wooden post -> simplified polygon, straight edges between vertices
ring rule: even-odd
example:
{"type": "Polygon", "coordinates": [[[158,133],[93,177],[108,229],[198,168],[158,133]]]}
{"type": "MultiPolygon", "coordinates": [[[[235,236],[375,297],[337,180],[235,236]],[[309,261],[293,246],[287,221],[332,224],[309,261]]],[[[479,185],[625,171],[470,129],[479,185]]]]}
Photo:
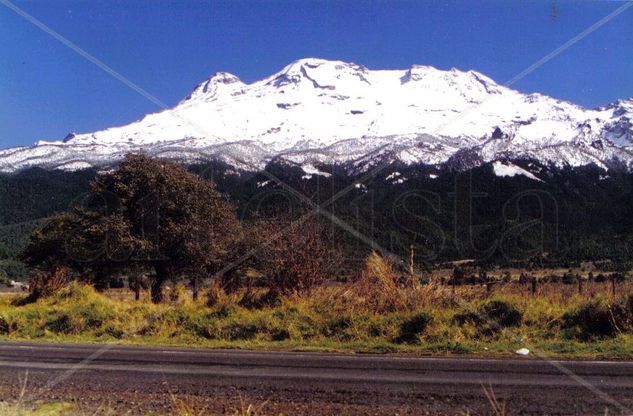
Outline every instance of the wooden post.
{"type": "Polygon", "coordinates": [[[537,280],[536,276],[533,275],[531,279],[531,293],[533,297],[536,296],[537,286],[537,280]]]}
{"type": "Polygon", "coordinates": [[[612,296],[615,297],[616,293],[616,281],[615,274],[613,274],[611,275],[612,291],[612,296]]]}
{"type": "Polygon", "coordinates": [[[412,243],[409,248],[409,273],[412,277],[414,274],[414,246],[412,243]]]}
{"type": "Polygon", "coordinates": [[[581,295],[582,295],[583,289],[582,281],[582,277],[579,275],[577,275],[578,289],[578,294],[581,295]]]}
{"type": "Polygon", "coordinates": [[[140,294],[141,284],[140,279],[138,275],[137,275],[133,277],[128,277],[128,285],[129,289],[133,291],[134,295],[135,301],[139,301],[140,299],[140,294]]]}
{"type": "Polygon", "coordinates": [[[199,278],[197,275],[193,278],[192,285],[192,295],[193,301],[197,301],[199,297],[199,278]]]}

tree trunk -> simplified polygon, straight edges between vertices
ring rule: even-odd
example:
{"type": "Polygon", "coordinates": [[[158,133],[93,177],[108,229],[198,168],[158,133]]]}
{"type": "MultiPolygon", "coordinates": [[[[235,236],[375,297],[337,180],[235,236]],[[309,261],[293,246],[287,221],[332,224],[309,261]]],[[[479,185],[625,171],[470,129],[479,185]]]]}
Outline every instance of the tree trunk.
{"type": "Polygon", "coordinates": [[[103,292],[109,288],[109,282],[106,276],[106,273],[102,270],[96,270],[94,273],[94,278],[92,283],[96,291],[101,292],[103,292]]]}
{"type": "Polygon", "coordinates": [[[169,280],[170,274],[167,265],[160,263],[155,266],[155,271],[156,275],[152,280],[150,289],[152,302],[156,304],[163,302],[163,295],[162,288],[164,283],[169,280]]]}

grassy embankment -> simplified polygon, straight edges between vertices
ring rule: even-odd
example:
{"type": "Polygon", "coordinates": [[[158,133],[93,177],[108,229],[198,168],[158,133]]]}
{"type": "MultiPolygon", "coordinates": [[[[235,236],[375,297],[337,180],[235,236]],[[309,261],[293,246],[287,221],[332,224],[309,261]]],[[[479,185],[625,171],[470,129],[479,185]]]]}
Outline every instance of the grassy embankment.
{"type": "Polygon", "coordinates": [[[500,285],[490,293],[480,286],[456,287],[454,294],[450,286],[425,285],[405,288],[397,287],[395,274],[377,258],[368,261],[368,270],[359,281],[345,286],[318,288],[308,295],[284,297],[276,306],[255,307],[257,297],[243,291],[229,295],[219,290],[197,302],[190,301],[187,296],[173,297],[169,305],[116,299],[96,292],[89,286],[72,284],[57,294],[30,304],[16,306],[16,297],[4,296],[0,298],[0,339],[115,343],[292,350],[321,350],[363,352],[406,352],[422,354],[470,353],[484,355],[505,355],[524,347],[550,357],[633,358],[633,286],[625,283],[619,284],[617,296],[611,296],[609,283],[587,284],[580,295],[574,285],[548,284],[540,286],[537,296],[531,296],[524,285],[513,283],[500,285]]]}
{"type": "Polygon", "coordinates": [[[526,293],[523,285],[507,284],[489,294],[481,287],[457,287],[455,293],[447,286],[426,285],[412,288],[399,288],[389,280],[367,279],[347,286],[318,288],[309,295],[284,297],[276,306],[252,307],[253,297],[242,292],[229,295],[222,292],[214,292],[212,303],[205,299],[198,302],[182,299],[159,305],[115,299],[96,292],[88,286],[72,284],[54,296],[21,306],[15,306],[15,297],[4,296],[0,300],[0,335],[1,339],[83,342],[91,342],[295,350],[327,350],[367,352],[510,354],[518,348],[525,347],[548,356],[633,358],[633,298],[630,286],[620,285],[626,294],[610,297],[608,283],[586,287],[584,295],[573,294],[574,286],[557,284],[542,286],[538,295],[533,297],[526,293]]]}

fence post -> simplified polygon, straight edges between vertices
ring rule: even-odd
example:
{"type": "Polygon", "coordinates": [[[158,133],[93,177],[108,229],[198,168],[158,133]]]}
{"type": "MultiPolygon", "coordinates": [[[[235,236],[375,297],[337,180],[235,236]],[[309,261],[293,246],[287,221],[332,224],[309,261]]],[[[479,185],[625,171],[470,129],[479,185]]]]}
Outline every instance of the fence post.
{"type": "Polygon", "coordinates": [[[582,277],[579,275],[577,275],[578,290],[578,294],[581,295],[582,295],[583,288],[582,285],[582,277]]]}
{"type": "Polygon", "coordinates": [[[612,291],[612,296],[615,297],[616,293],[616,279],[615,274],[613,274],[611,275],[612,291]]]}

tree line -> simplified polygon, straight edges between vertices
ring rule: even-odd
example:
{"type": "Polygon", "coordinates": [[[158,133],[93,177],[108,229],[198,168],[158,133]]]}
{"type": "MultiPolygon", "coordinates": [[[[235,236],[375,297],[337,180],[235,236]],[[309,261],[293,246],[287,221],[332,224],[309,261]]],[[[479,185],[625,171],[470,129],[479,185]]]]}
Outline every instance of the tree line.
{"type": "Polygon", "coordinates": [[[31,285],[34,297],[42,296],[71,279],[77,279],[93,285],[98,289],[105,289],[122,276],[126,276],[132,289],[138,293],[142,287],[148,286],[152,301],[157,303],[163,301],[163,288],[166,282],[187,281],[196,299],[204,282],[213,279],[228,291],[256,280],[268,288],[268,296],[273,299],[292,291],[312,287],[333,276],[340,261],[340,251],[328,228],[311,216],[292,218],[278,215],[242,222],[238,217],[235,206],[226,195],[218,191],[213,181],[191,172],[178,163],[153,158],[143,154],[127,155],[116,170],[96,176],[90,183],[90,192],[78,199],[72,208],[51,218],[41,227],[35,230],[20,258],[35,270],[31,285]]]}
{"type": "MultiPolygon", "coordinates": [[[[630,263],[633,244],[633,174],[625,169],[610,168],[608,172],[593,165],[577,168],[545,166],[535,161],[512,161],[533,172],[545,181],[539,182],[521,176],[497,178],[489,164],[461,172],[447,166],[403,165],[391,164],[372,176],[351,173],[348,166],[318,166],[328,176],[314,175],[308,179],[301,167],[280,161],[273,161],[261,172],[245,172],[217,161],[187,167],[189,171],[214,183],[217,192],[226,195],[252,234],[253,225],[286,212],[286,220],[297,217],[287,213],[300,213],[306,204],[269,180],[272,174],[303,195],[318,203],[336,197],[336,201],[325,208],[359,233],[402,258],[407,258],[410,246],[415,245],[415,264],[435,264],[458,259],[475,259],[485,267],[532,267],[566,268],[575,267],[585,260],[609,260],[614,264],[630,263]],[[397,173],[400,183],[389,179],[397,173]],[[361,179],[363,185],[355,186],[354,181],[361,179]]],[[[48,171],[34,168],[11,175],[0,174],[0,275],[17,279],[36,270],[18,259],[17,253],[23,249],[33,229],[39,227],[45,218],[75,211],[68,206],[96,204],[97,197],[79,197],[92,189],[90,183],[104,176],[93,170],[74,172],[48,171]]],[[[351,233],[340,230],[337,234],[345,255],[345,268],[339,276],[350,276],[360,268],[371,247],[351,233]]],[[[149,199],[140,200],[140,206],[149,207],[149,199]]]]}

